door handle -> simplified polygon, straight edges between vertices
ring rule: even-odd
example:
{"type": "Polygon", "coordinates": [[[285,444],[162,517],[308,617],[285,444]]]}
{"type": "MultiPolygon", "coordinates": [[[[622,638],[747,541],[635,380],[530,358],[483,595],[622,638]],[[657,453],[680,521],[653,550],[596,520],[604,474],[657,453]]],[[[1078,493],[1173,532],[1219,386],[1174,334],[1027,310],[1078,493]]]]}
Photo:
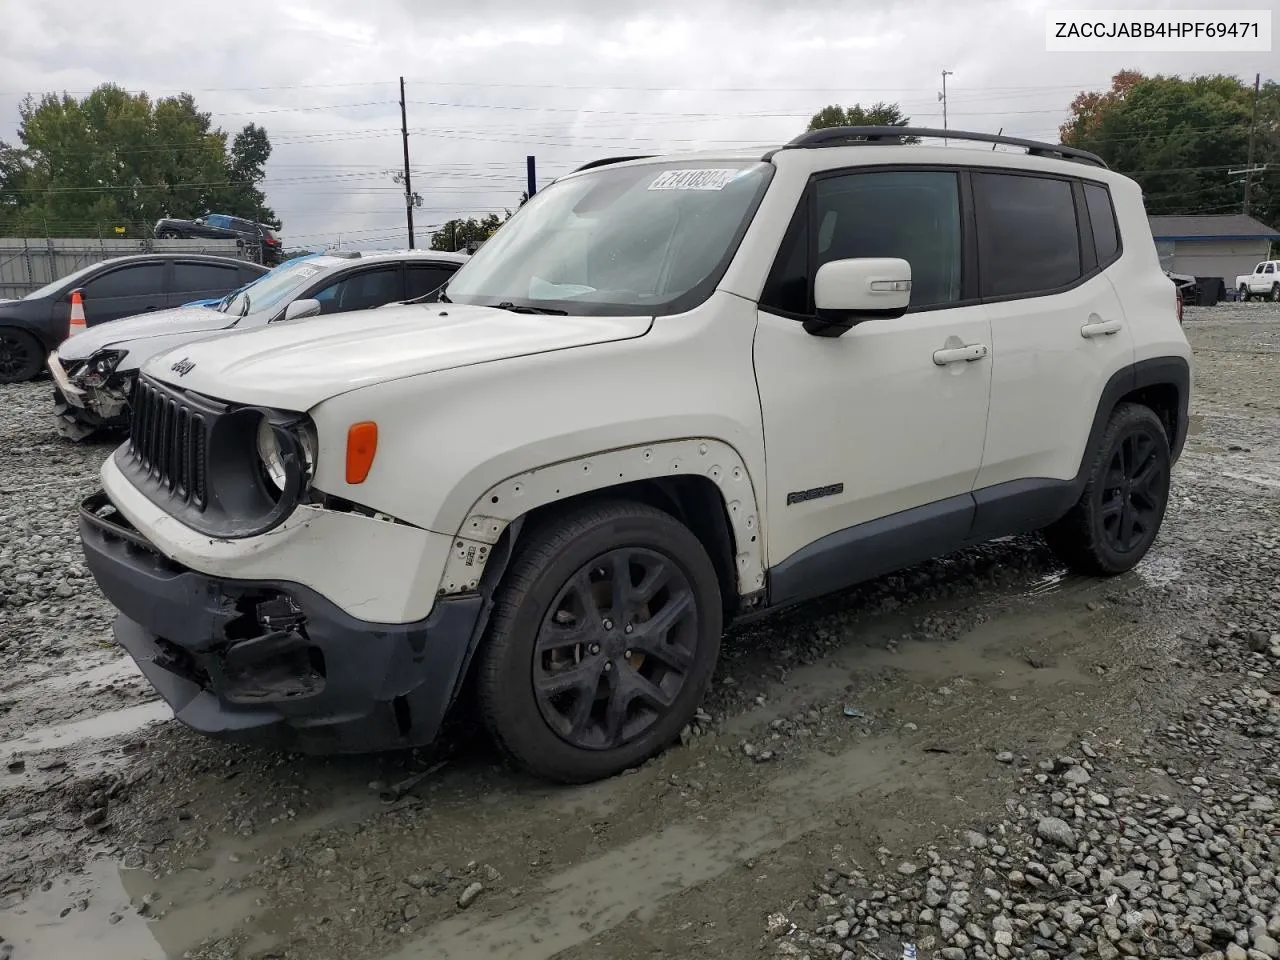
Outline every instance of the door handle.
{"type": "Polygon", "coordinates": [[[1103,322],[1096,314],[1090,316],[1090,321],[1081,327],[1081,335],[1086,338],[1115,335],[1122,327],[1121,321],[1114,319],[1103,322]]]}
{"type": "Polygon", "coordinates": [[[940,366],[960,362],[970,362],[984,358],[988,355],[988,346],[984,344],[969,344],[963,346],[938,350],[933,353],[933,362],[940,366]]]}

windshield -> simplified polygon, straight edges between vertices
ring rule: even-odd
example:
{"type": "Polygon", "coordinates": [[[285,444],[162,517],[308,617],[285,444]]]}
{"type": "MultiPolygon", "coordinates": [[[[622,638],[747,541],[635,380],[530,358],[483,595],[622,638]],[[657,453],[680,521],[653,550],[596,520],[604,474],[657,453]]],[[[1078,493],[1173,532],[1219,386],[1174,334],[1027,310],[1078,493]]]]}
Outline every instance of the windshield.
{"type": "Polygon", "coordinates": [[[87,275],[102,266],[102,262],[94,262],[72,273],[59,278],[25,295],[22,299],[27,300],[41,299],[54,293],[63,286],[87,275]]]}
{"type": "Polygon", "coordinates": [[[474,305],[531,307],[581,315],[612,315],[669,313],[687,310],[707,296],[722,274],[768,183],[773,167],[758,161],[682,162],[600,169],[556,183],[536,194],[455,273],[446,287],[449,301],[474,305]]]}
{"type": "Polygon", "coordinates": [[[275,270],[225,299],[217,308],[220,312],[241,315],[271,308],[281,303],[305,284],[323,271],[324,267],[312,262],[304,262],[275,270]]]}

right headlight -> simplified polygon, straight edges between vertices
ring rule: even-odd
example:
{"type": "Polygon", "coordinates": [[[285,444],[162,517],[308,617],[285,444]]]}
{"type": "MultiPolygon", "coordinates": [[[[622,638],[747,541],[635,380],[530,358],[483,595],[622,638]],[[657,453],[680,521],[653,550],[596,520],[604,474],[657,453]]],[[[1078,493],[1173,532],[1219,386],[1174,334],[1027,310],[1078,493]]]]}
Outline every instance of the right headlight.
{"type": "Polygon", "coordinates": [[[289,471],[286,461],[289,451],[293,451],[295,456],[300,455],[302,472],[300,492],[306,489],[310,480],[314,476],[317,442],[314,425],[307,421],[290,424],[274,423],[264,415],[259,421],[256,433],[256,451],[261,470],[273,496],[278,496],[284,492],[289,482],[289,471]]]}
{"type": "Polygon", "coordinates": [[[284,464],[284,457],[276,433],[276,428],[264,417],[260,420],[257,432],[257,450],[259,459],[267,479],[277,494],[284,491],[287,476],[284,464]]]}

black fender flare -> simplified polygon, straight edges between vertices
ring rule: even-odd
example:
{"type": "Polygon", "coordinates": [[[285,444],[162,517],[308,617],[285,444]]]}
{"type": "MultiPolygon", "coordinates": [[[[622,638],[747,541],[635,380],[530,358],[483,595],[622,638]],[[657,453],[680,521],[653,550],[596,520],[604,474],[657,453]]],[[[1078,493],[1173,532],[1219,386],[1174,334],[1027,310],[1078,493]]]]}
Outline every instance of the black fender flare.
{"type": "Polygon", "coordinates": [[[1177,401],[1169,440],[1172,461],[1176,463],[1184,449],[1189,425],[1189,404],[1191,385],[1191,366],[1185,358],[1178,356],[1166,356],[1146,359],[1127,366],[1113,374],[1102,390],[1078,472],[1073,483],[1077,496],[1086,484],[1088,472],[1109,418],[1123,398],[1137,391],[1150,387],[1171,386],[1177,391],[1177,401]]]}

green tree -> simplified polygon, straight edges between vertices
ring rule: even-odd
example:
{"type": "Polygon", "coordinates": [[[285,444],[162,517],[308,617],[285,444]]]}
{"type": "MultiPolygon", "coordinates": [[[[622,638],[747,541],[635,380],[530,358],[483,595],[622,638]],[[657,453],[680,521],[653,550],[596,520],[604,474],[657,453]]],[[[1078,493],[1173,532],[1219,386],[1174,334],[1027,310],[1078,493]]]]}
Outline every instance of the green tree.
{"type": "MultiPolygon", "coordinates": [[[[1120,71],[1107,91],[1084,91],[1072,101],[1070,118],[1060,127],[1061,142],[1097,153],[1110,167],[1135,179],[1143,188],[1148,214],[1238,213],[1243,211],[1243,183],[1228,171],[1247,166],[1254,97],[1253,85],[1228,74],[1186,78],[1120,71]]],[[[1256,167],[1267,163],[1269,170],[1252,178],[1250,214],[1273,228],[1280,223],[1280,87],[1269,80],[1259,92],[1253,161],[1256,167]]]]}
{"type": "Polygon", "coordinates": [[[209,212],[223,212],[279,224],[259,188],[271,147],[265,131],[251,124],[240,132],[229,150],[226,133],[212,126],[209,114],[198,110],[190,93],[153,101],[146,93],[132,94],[113,84],[103,84],[82,99],[54,94],[26,98],[19,108],[18,147],[0,148],[0,214],[8,231],[40,236],[94,236],[124,225],[129,235],[149,236],[151,225],[162,216],[190,218],[209,212]]]}
{"type": "MultiPolygon", "coordinates": [[[[904,116],[898,104],[878,102],[866,108],[857,103],[848,108],[837,105],[828,105],[813,115],[809,122],[808,131],[841,126],[908,126],[911,118],[904,116]]],[[[920,138],[912,137],[903,137],[903,143],[918,143],[920,138]]]]}
{"type": "MultiPolygon", "coordinates": [[[[493,235],[500,226],[512,217],[513,211],[507,207],[502,218],[495,214],[489,214],[482,218],[453,219],[444,223],[432,236],[430,249],[444,251],[457,251],[464,250],[468,242],[483,242],[493,235]]],[[[522,193],[517,204],[517,210],[529,200],[527,191],[522,193]]]]}
{"type": "Polygon", "coordinates": [[[468,243],[485,241],[505,222],[496,214],[489,214],[482,218],[454,219],[446,222],[432,235],[430,249],[444,251],[458,251],[465,250],[468,243]]]}

